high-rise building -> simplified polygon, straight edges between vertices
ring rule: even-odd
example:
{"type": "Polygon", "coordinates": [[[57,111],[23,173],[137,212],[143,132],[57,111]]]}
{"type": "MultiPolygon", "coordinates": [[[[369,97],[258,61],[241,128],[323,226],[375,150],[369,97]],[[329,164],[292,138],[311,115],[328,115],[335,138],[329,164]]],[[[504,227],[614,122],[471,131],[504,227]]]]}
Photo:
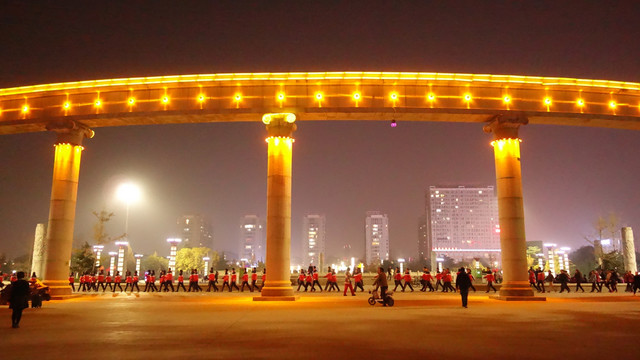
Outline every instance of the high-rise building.
{"type": "Polygon", "coordinates": [[[426,211],[429,240],[433,251],[439,258],[445,255],[459,261],[464,259],[483,258],[495,261],[500,257],[500,230],[498,218],[498,208],[493,186],[483,187],[467,187],[463,186],[449,187],[430,186],[426,196],[426,211]]]}
{"type": "Polygon", "coordinates": [[[241,237],[239,253],[239,260],[252,264],[255,264],[260,261],[265,262],[265,249],[263,235],[263,227],[259,217],[255,215],[245,215],[241,220],[240,231],[241,229],[241,237]]]}
{"type": "Polygon", "coordinates": [[[428,233],[429,228],[427,223],[427,219],[426,214],[418,218],[418,260],[423,261],[429,262],[431,258],[431,248],[430,237],[428,233]]]}
{"type": "Polygon", "coordinates": [[[320,267],[325,258],[325,242],[326,238],[325,231],[326,220],[324,215],[310,214],[303,217],[303,235],[302,237],[304,242],[303,246],[304,250],[303,259],[303,265],[314,265],[320,267]]]}
{"type": "Polygon", "coordinates": [[[184,247],[205,247],[213,249],[213,238],[211,228],[202,215],[197,214],[193,215],[186,215],[180,216],[177,220],[178,230],[177,232],[182,240],[181,245],[184,247]]]}
{"type": "Polygon", "coordinates": [[[389,259],[389,238],[388,219],[387,215],[377,211],[370,211],[366,213],[365,232],[365,260],[367,264],[375,264],[389,259]]]}

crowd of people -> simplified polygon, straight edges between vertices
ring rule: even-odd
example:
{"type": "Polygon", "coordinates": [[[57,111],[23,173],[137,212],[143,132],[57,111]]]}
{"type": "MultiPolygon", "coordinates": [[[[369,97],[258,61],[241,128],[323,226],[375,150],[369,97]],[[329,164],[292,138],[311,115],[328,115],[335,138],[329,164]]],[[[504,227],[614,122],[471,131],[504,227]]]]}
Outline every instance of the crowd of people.
{"type": "Polygon", "coordinates": [[[591,283],[591,293],[596,292],[600,293],[605,288],[611,293],[618,292],[618,284],[622,283],[626,284],[625,292],[631,292],[635,295],[640,289],[640,272],[634,274],[629,270],[622,276],[615,270],[607,270],[597,269],[591,270],[587,276],[583,275],[578,268],[571,277],[569,272],[563,269],[555,277],[550,270],[546,274],[540,267],[534,270],[531,266],[528,271],[530,286],[534,288],[537,292],[542,293],[555,291],[554,283],[560,283],[559,293],[572,292],[568,284],[575,283],[575,292],[582,291],[584,294],[585,290],[582,286],[583,283],[591,283]],[[544,286],[547,282],[547,287],[544,286]]]}

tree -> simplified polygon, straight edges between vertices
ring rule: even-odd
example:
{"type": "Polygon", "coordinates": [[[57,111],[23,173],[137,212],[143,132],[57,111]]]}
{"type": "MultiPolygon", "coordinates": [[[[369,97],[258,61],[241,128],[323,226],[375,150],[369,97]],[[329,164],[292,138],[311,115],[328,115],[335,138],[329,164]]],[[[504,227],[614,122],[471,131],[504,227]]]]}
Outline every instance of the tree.
{"type": "MultiPolygon", "coordinates": [[[[204,267],[204,262],[203,258],[212,251],[208,248],[202,247],[194,247],[192,248],[183,248],[178,251],[176,257],[176,270],[190,271],[192,269],[196,269],[200,272],[204,267]]],[[[218,261],[218,255],[215,251],[211,257],[210,255],[210,264],[218,261]]]]}
{"type": "Polygon", "coordinates": [[[593,269],[597,268],[598,264],[595,256],[594,247],[592,246],[584,246],[577,249],[569,254],[569,258],[578,269],[584,274],[588,274],[593,269]]]}
{"type": "Polygon", "coordinates": [[[154,254],[147,257],[143,257],[141,263],[141,274],[148,270],[151,270],[159,273],[164,270],[168,270],[168,259],[159,256],[154,251],[154,254]]]}
{"type": "Polygon", "coordinates": [[[91,246],[85,241],[83,245],[76,249],[73,249],[71,259],[71,264],[70,269],[75,273],[83,274],[86,272],[93,272],[96,258],[91,246]]]}
{"type": "Polygon", "coordinates": [[[538,256],[536,255],[542,252],[542,250],[537,246],[528,246],[526,251],[527,263],[527,267],[536,266],[538,262],[537,263],[538,256]]]}
{"type": "Polygon", "coordinates": [[[96,217],[97,221],[94,225],[93,229],[94,233],[93,237],[96,244],[101,245],[107,244],[114,240],[108,236],[105,230],[105,224],[114,216],[114,212],[108,212],[104,209],[99,212],[93,210],[92,214],[96,217]]]}
{"type": "Polygon", "coordinates": [[[616,270],[620,271],[624,270],[624,263],[623,256],[619,251],[614,250],[604,254],[603,253],[602,264],[603,269],[608,270],[616,270]]]}

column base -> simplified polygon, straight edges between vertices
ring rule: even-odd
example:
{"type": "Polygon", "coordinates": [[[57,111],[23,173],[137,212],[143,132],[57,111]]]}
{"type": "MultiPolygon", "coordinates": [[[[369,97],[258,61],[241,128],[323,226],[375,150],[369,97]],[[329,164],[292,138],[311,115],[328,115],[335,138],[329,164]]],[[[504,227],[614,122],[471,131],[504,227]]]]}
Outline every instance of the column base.
{"type": "Polygon", "coordinates": [[[52,299],[56,299],[57,300],[69,297],[73,294],[72,290],[67,281],[62,281],[48,280],[50,281],[45,280],[43,284],[49,287],[49,293],[52,299]]]}
{"type": "Polygon", "coordinates": [[[295,301],[299,300],[299,296],[255,296],[257,297],[253,297],[253,301],[295,301]]]}
{"type": "Polygon", "coordinates": [[[261,291],[261,297],[255,297],[254,300],[259,301],[264,301],[261,299],[265,299],[268,298],[274,301],[292,301],[296,300],[293,290],[291,286],[291,282],[287,280],[288,281],[267,281],[267,286],[264,286],[261,291]],[[255,300],[257,298],[262,300],[255,300]]]}
{"type": "Polygon", "coordinates": [[[494,300],[507,301],[546,301],[546,297],[528,296],[512,296],[494,295],[490,295],[489,298],[494,300]]]}
{"type": "Polygon", "coordinates": [[[504,282],[500,288],[498,295],[489,296],[492,299],[508,301],[546,301],[546,297],[536,297],[528,282],[504,282]]]}

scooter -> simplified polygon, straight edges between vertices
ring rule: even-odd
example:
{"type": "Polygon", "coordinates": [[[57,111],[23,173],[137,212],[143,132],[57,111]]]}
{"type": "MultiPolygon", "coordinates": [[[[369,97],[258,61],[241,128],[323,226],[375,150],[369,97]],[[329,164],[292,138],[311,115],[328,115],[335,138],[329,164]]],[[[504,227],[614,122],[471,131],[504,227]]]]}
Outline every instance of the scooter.
{"type": "Polygon", "coordinates": [[[368,303],[373,306],[377,303],[384,304],[386,303],[386,305],[392,307],[394,304],[394,300],[392,296],[393,295],[393,291],[387,291],[385,294],[385,298],[383,299],[380,297],[378,289],[376,289],[368,292],[372,295],[368,298],[368,303]]]}

